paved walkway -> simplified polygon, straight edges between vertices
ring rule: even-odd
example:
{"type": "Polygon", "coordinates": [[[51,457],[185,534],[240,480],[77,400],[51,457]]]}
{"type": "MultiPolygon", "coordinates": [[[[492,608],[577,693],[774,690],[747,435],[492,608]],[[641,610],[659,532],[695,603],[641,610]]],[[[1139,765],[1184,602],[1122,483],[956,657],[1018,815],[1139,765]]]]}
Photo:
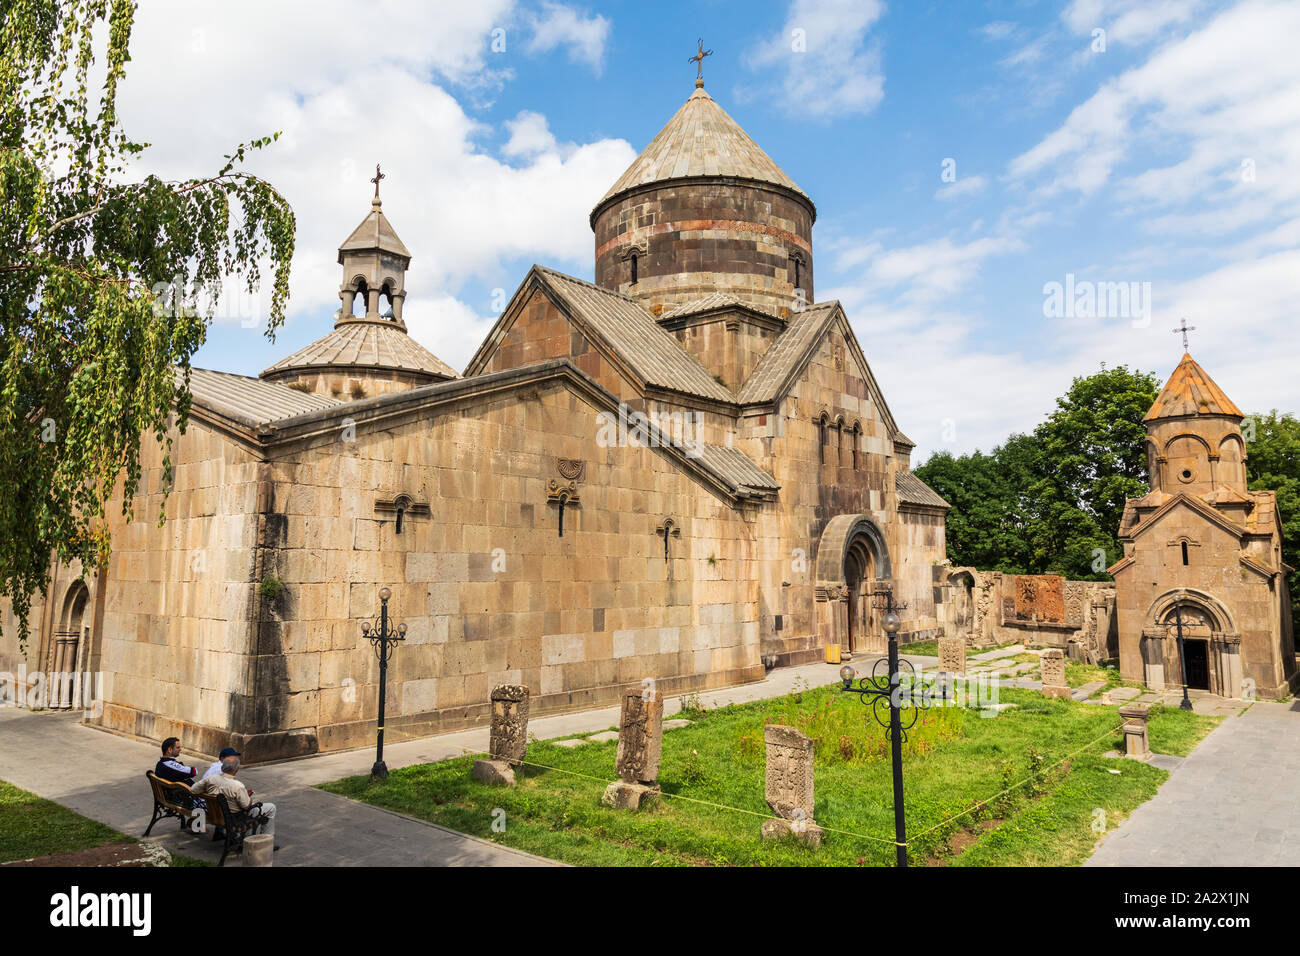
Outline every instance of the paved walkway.
{"type": "Polygon", "coordinates": [[[1132,815],[1103,839],[1086,866],[1300,866],[1300,703],[1257,703],[1240,716],[1228,716],[1173,772],[1154,798],[1136,809],[1132,815]]]}
{"type": "MultiPolygon", "coordinates": [[[[374,758],[373,748],[309,757],[240,770],[240,779],[277,806],[276,839],[283,849],[275,855],[275,866],[379,865],[384,866],[521,866],[556,865],[550,861],[316,789],[315,785],[351,775],[368,773],[374,758]]],[[[121,737],[82,725],[75,714],[0,708],[0,778],[133,836],[140,836],[148,824],[152,806],[144,774],[158,759],[157,745],[121,737]]],[[[777,696],[801,686],[820,686],[836,680],[839,666],[817,663],[771,671],[763,681],[699,695],[703,706],[714,707],[777,696]]],[[[488,727],[439,736],[395,741],[389,730],[384,759],[391,769],[485,751],[488,744],[488,727]]],[[[618,707],[531,719],[529,734],[543,739],[615,728],[619,718],[618,707]]],[[[179,831],[175,821],[161,821],[149,836],[171,850],[215,862],[220,856],[219,845],[179,831]]],[[[680,711],[679,698],[665,700],[665,714],[680,711]]],[[[938,663],[932,658],[912,657],[913,662],[928,669],[938,663]]]]}

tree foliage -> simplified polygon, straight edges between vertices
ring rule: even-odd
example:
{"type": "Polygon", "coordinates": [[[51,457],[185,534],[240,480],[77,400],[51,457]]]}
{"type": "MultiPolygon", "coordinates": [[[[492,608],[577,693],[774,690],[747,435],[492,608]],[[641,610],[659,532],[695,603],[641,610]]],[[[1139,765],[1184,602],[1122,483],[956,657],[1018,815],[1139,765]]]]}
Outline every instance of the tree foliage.
{"type": "MultiPolygon", "coordinates": [[[[1246,424],[1246,434],[1250,438],[1247,451],[1247,474],[1251,490],[1271,490],[1275,492],[1282,523],[1283,546],[1282,555],[1284,562],[1294,569],[1300,569],[1300,420],[1290,414],[1280,415],[1273,409],[1267,416],[1252,415],[1246,424]]],[[[1289,577],[1293,620],[1300,619],[1300,571],[1293,571],[1289,577]]]]}
{"type": "Polygon", "coordinates": [[[948,553],[954,563],[1015,573],[1060,573],[1076,579],[1105,579],[1104,568],[1119,558],[1121,552],[1116,536],[1126,499],[1147,493],[1143,416],[1157,395],[1158,380],[1152,375],[1120,366],[1075,379],[1066,395],[1057,400],[1055,411],[1029,435],[1014,435],[987,455],[978,451],[967,455],[935,454],[915,472],[954,506],[948,517],[948,553]]]}
{"type": "Polygon", "coordinates": [[[51,556],[89,568],[103,564],[110,549],[104,510],[120,480],[126,515],[139,480],[141,443],[150,436],[164,448],[164,471],[170,479],[170,423],[184,430],[189,412],[189,359],[202,343],[226,274],[243,278],[250,292],[259,285],[264,264],[270,262],[271,306],[265,332],[271,338],[283,319],[294,240],[294,216],[287,202],[269,183],[240,169],[247,152],[268,146],[275,135],[238,146],[212,175],[171,183],[152,176],[130,182],[128,165],[147,145],[129,140],[117,116],[117,92],[125,72],[135,3],[124,0],[0,0],[0,439],[0,593],[11,599],[23,639],[32,597],[48,586],[51,556]],[[194,289],[204,289],[205,312],[196,311],[194,289]],[[102,74],[102,83],[94,96],[91,77],[102,74]]]}

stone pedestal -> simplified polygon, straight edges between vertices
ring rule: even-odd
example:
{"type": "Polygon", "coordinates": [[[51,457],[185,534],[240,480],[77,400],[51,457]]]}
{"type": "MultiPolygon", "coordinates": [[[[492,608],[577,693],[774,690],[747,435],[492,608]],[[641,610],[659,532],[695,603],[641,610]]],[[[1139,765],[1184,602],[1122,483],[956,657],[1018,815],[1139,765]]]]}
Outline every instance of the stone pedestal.
{"type": "Polygon", "coordinates": [[[473,765],[472,776],[477,781],[489,784],[502,784],[508,786],[516,786],[516,780],[514,769],[508,761],[493,759],[489,760],[476,760],[473,765]]]}
{"type": "Polygon", "coordinates": [[[779,818],[763,822],[761,831],[763,839],[775,839],[790,835],[814,847],[820,845],[822,832],[813,819],[814,801],[813,740],[795,728],[781,725],[770,725],[765,728],[766,759],[765,774],[765,800],[779,818]]]}
{"type": "Polygon", "coordinates": [[[1140,704],[1128,704],[1120,707],[1118,712],[1122,719],[1126,757],[1145,761],[1150,759],[1151,753],[1149,748],[1148,731],[1149,706],[1140,704]]]}
{"type": "Polygon", "coordinates": [[[627,809],[634,810],[639,809],[643,801],[658,798],[661,792],[659,786],[619,780],[609,785],[602,796],[602,803],[617,809],[627,809]]]}
{"type": "Polygon", "coordinates": [[[271,867],[273,864],[274,836],[269,834],[257,834],[244,837],[241,854],[243,867],[271,867]]]}
{"type": "Polygon", "coordinates": [[[966,675],[966,663],[967,643],[964,638],[940,638],[938,643],[939,671],[955,675],[966,675]]]}
{"type": "Polygon", "coordinates": [[[1054,648],[1042,652],[1040,669],[1042,681],[1041,693],[1046,697],[1068,699],[1072,698],[1072,690],[1066,683],[1065,677],[1064,656],[1062,650],[1054,648]]]}
{"type": "Polygon", "coordinates": [[[807,821],[794,821],[782,819],[771,819],[763,822],[761,829],[761,836],[763,840],[774,840],[789,837],[800,841],[813,848],[820,847],[823,833],[822,829],[814,823],[807,821]]]}

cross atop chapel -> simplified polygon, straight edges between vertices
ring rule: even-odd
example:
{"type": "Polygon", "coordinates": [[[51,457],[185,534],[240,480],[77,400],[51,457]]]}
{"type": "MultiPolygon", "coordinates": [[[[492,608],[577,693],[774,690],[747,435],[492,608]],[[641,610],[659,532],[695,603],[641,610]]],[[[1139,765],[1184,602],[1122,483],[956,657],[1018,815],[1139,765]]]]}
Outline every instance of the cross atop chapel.
{"type": "Polygon", "coordinates": [[[1194,326],[1191,327],[1187,326],[1185,318],[1180,320],[1180,326],[1173,329],[1172,332],[1177,333],[1181,332],[1182,336],[1182,341],[1184,353],[1187,353],[1189,349],[1188,336],[1188,332],[1196,330],[1194,326]]]}
{"type": "Polygon", "coordinates": [[[696,55],[688,59],[688,62],[693,62],[697,64],[697,79],[695,84],[697,88],[703,88],[702,69],[703,59],[709,55],[713,54],[713,50],[705,51],[702,45],[702,37],[697,40],[698,51],[696,55]]]}

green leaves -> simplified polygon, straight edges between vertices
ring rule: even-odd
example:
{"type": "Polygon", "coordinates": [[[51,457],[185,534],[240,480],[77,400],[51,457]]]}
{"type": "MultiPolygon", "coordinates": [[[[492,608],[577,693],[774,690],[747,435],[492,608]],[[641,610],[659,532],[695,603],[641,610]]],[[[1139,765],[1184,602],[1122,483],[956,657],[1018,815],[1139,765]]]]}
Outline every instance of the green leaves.
{"type": "MultiPolygon", "coordinates": [[[[1251,490],[1271,490],[1275,492],[1282,523],[1282,560],[1293,568],[1300,568],[1300,421],[1290,414],[1280,415],[1273,409],[1267,416],[1253,415],[1242,424],[1247,436],[1247,476],[1251,490]]],[[[1292,572],[1288,579],[1294,620],[1300,616],[1300,573],[1292,572]]]]}
{"type": "Polygon", "coordinates": [[[1057,400],[1057,409],[1030,435],[1014,435],[988,455],[978,452],[957,457],[942,452],[933,456],[915,472],[954,506],[948,517],[948,553],[954,564],[1018,573],[1060,573],[1075,579],[1106,579],[1104,568],[1120,558],[1116,535],[1126,499],[1147,493],[1143,416],[1155,398],[1159,381],[1152,375],[1117,367],[1075,379],[1068,393],[1057,400]]]}
{"type": "Polygon", "coordinates": [[[225,275],[238,274],[252,292],[270,263],[272,296],[264,334],[271,338],[284,317],[296,222],[288,203],[270,184],[238,168],[248,153],[273,144],[279,133],[238,146],[215,175],[168,183],[150,175],[137,183],[124,178],[128,162],[145,147],[128,139],[118,122],[115,96],[126,66],[134,5],[130,0],[11,0],[0,23],[0,388],[0,588],[11,601],[24,639],[32,597],[47,587],[51,555],[89,570],[106,561],[111,543],[106,520],[107,505],[117,493],[128,516],[139,483],[142,442],[157,441],[169,473],[171,443],[187,422],[189,359],[203,342],[225,275]],[[97,102],[88,87],[90,67],[98,57],[107,67],[97,102]],[[198,288],[203,288],[209,313],[178,307],[198,288]],[[108,21],[103,49],[96,47],[97,25],[108,21]]]}

